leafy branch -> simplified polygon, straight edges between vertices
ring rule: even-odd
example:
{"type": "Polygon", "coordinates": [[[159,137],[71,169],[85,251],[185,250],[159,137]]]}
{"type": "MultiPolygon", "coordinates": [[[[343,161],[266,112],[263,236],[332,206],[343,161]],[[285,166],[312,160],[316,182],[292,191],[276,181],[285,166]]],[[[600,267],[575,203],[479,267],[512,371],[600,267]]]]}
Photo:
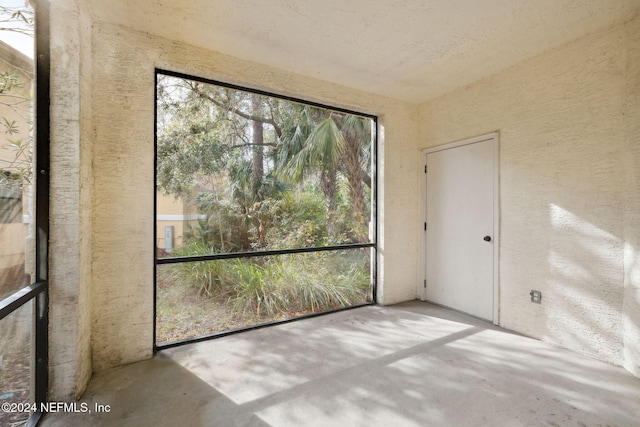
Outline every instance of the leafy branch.
{"type": "Polygon", "coordinates": [[[270,118],[248,113],[243,111],[239,108],[232,105],[230,103],[226,104],[220,100],[205,91],[200,83],[193,81],[189,81],[185,80],[185,82],[190,89],[196,94],[202,98],[208,100],[217,106],[237,115],[247,120],[271,125],[275,130],[278,137],[282,137],[282,131],[272,114],[270,118]]]}
{"type": "Polygon", "coordinates": [[[22,34],[30,37],[34,37],[34,11],[30,9],[9,7],[5,6],[0,6],[0,31],[7,31],[22,34]]]}
{"type": "MultiPolygon", "coordinates": [[[[0,189],[14,191],[18,188],[23,188],[24,184],[31,184],[32,176],[31,170],[33,157],[32,140],[31,135],[23,141],[23,138],[15,138],[21,131],[21,125],[26,124],[32,131],[31,104],[31,96],[22,94],[24,90],[24,79],[15,72],[21,71],[28,75],[33,71],[20,70],[17,66],[13,66],[13,70],[4,71],[0,73],[0,106],[5,108],[4,112],[12,111],[19,116],[16,120],[8,116],[0,117],[0,132],[7,136],[0,148],[3,151],[11,152],[10,157],[4,156],[0,159],[0,189]]],[[[0,30],[22,34],[30,37],[34,36],[34,10],[27,7],[14,7],[0,6],[0,30]]]]}

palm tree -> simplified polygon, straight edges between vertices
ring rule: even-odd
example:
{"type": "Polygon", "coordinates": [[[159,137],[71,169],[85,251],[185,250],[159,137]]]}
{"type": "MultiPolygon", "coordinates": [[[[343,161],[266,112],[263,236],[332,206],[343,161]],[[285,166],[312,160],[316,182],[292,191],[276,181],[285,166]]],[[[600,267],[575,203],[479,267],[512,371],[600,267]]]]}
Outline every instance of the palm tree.
{"type": "Polygon", "coordinates": [[[331,238],[336,237],[335,217],[337,210],[338,178],[339,173],[345,177],[348,183],[350,208],[358,228],[353,232],[356,241],[365,241],[367,237],[366,229],[368,217],[364,186],[371,186],[368,170],[370,158],[370,121],[362,117],[335,112],[305,105],[292,104],[293,112],[289,113],[288,120],[281,124],[282,133],[281,142],[275,153],[276,164],[281,176],[289,177],[295,182],[300,182],[310,175],[318,174],[321,189],[325,197],[327,208],[327,227],[331,238]]]}
{"type": "Polygon", "coordinates": [[[366,172],[370,168],[371,138],[371,127],[370,120],[356,115],[342,115],[337,118],[343,120],[339,121],[341,131],[344,136],[345,144],[341,165],[349,186],[350,199],[352,211],[358,223],[366,225],[368,216],[364,185],[368,185],[369,189],[371,188],[371,179],[364,179],[370,175],[366,172]]]}
{"type": "MultiPolygon", "coordinates": [[[[368,220],[366,187],[371,187],[369,174],[370,162],[371,132],[370,121],[366,118],[236,90],[183,79],[170,78],[178,88],[178,95],[170,96],[160,84],[160,99],[165,100],[172,119],[163,128],[158,141],[158,180],[161,187],[179,196],[184,196],[193,188],[194,178],[201,186],[207,181],[214,182],[219,173],[225,173],[255,203],[259,203],[270,187],[266,181],[277,179],[300,185],[311,177],[315,177],[324,196],[327,212],[327,231],[333,242],[338,240],[337,216],[340,203],[340,188],[346,185],[349,218],[341,230],[350,233],[350,240],[366,241],[368,220]],[[251,168],[240,167],[246,177],[233,173],[232,169],[248,160],[251,168]],[[251,179],[251,186],[243,185],[243,178],[251,179]]],[[[265,223],[258,225],[260,247],[264,242],[265,223]]]]}

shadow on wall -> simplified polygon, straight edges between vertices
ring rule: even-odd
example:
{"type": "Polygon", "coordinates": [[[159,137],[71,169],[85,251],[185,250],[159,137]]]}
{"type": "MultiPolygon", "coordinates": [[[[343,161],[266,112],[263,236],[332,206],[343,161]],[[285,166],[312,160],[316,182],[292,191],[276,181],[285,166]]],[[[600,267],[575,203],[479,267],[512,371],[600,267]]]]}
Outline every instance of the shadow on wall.
{"type": "Polygon", "coordinates": [[[506,130],[501,152],[501,324],[508,328],[617,365],[623,365],[624,335],[623,317],[624,289],[624,171],[621,166],[625,148],[612,140],[608,146],[577,123],[570,123],[564,128],[546,133],[513,137],[506,130]],[[529,292],[534,289],[542,292],[542,304],[529,303],[529,292]],[[580,147],[575,146],[575,141],[580,141],[580,147]]]}
{"type": "Polygon", "coordinates": [[[543,339],[580,352],[622,365],[622,315],[624,275],[623,262],[623,243],[620,237],[594,224],[599,220],[596,216],[588,220],[556,204],[549,204],[549,217],[551,229],[548,263],[549,272],[546,287],[546,294],[541,307],[548,321],[546,334],[543,339]]]}

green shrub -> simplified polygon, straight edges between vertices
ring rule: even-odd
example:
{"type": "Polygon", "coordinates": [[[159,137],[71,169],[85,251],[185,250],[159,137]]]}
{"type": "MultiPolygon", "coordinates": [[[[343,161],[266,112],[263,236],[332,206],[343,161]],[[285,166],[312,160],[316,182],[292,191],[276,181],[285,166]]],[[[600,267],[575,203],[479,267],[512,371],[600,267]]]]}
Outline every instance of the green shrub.
{"type": "Polygon", "coordinates": [[[271,206],[273,220],[266,237],[269,249],[309,247],[325,245],[327,241],[326,208],[323,197],[319,193],[307,192],[296,193],[288,192],[277,203],[271,206]]]}
{"type": "Polygon", "coordinates": [[[240,259],[228,265],[229,279],[230,281],[229,286],[232,291],[232,295],[229,299],[233,305],[235,310],[241,312],[252,311],[259,315],[272,316],[287,310],[288,301],[271,277],[273,272],[270,266],[262,266],[250,260],[242,260],[240,259]]]}
{"type": "Polygon", "coordinates": [[[283,269],[280,279],[285,283],[290,297],[291,303],[296,309],[313,312],[322,311],[334,308],[344,307],[363,302],[366,292],[369,287],[369,275],[357,262],[349,265],[339,265],[345,264],[344,260],[332,253],[325,252],[310,254],[292,259],[290,263],[282,263],[283,269]]]}
{"type": "Polygon", "coordinates": [[[316,312],[365,302],[366,293],[370,286],[368,268],[361,263],[347,263],[342,257],[327,253],[314,253],[310,254],[273,257],[260,265],[251,260],[238,260],[229,266],[227,278],[231,281],[231,299],[236,310],[244,312],[251,311],[261,315],[290,315],[301,312],[316,312]]]}
{"type": "MultiPolygon", "coordinates": [[[[164,266],[159,272],[162,279],[173,281],[176,285],[195,288],[200,295],[204,295],[215,298],[224,297],[229,291],[225,288],[226,278],[225,264],[217,261],[204,261],[200,262],[191,262],[171,264],[164,266]]],[[[210,253],[210,248],[198,241],[192,241],[174,251],[173,256],[184,256],[199,255],[210,253]]]]}
{"type": "MultiPolygon", "coordinates": [[[[166,265],[160,272],[163,278],[171,280],[176,285],[195,288],[199,294],[222,301],[228,301],[239,314],[250,312],[262,316],[278,316],[291,317],[300,313],[324,311],[365,302],[370,283],[368,259],[362,256],[363,251],[338,251],[285,255],[269,257],[193,262],[166,265]]],[[[194,241],[176,250],[175,255],[184,256],[211,253],[211,249],[201,242],[194,241]]]]}

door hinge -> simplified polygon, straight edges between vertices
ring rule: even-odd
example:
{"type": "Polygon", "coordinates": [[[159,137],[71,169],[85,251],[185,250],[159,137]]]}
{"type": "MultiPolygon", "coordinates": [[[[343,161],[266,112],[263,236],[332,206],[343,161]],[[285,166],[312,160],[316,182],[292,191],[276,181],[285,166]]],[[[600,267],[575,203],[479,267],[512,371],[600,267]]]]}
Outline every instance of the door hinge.
{"type": "Polygon", "coordinates": [[[424,172],[426,175],[427,171],[427,165],[425,165],[424,168],[424,172]]]}
{"type": "Polygon", "coordinates": [[[425,221],[424,225],[424,229],[426,232],[427,228],[427,224],[425,221]]]}
{"type": "Polygon", "coordinates": [[[426,278],[423,283],[423,287],[426,288],[427,283],[426,278]]]}

